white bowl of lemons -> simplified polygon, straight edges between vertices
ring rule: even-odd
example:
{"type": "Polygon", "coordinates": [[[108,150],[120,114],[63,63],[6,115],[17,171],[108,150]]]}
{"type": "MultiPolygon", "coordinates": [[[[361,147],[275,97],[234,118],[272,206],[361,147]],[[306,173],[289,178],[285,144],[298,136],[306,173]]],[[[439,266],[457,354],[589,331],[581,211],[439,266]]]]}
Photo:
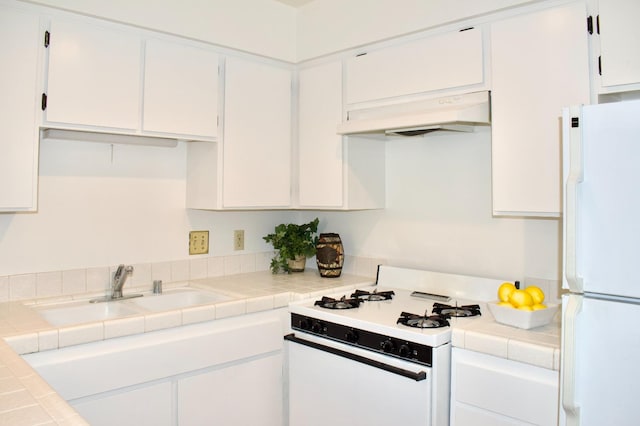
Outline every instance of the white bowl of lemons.
{"type": "Polygon", "coordinates": [[[517,289],[513,283],[505,282],[498,288],[498,302],[488,302],[488,307],[497,322],[523,329],[529,329],[542,326],[550,323],[557,313],[559,306],[554,304],[544,304],[545,297],[544,293],[538,286],[528,286],[523,289],[517,289]]]}

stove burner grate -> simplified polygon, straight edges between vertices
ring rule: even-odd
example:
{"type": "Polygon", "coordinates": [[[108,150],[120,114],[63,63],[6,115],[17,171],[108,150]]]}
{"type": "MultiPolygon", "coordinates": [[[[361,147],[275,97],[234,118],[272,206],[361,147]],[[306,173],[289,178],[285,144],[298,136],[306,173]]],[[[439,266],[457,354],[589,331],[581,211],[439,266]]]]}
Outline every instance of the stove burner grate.
{"type": "Polygon", "coordinates": [[[420,315],[402,312],[400,317],[397,321],[398,324],[402,324],[406,326],[417,328],[436,328],[447,327],[450,325],[447,319],[443,316],[437,314],[435,315],[427,316],[426,311],[424,315],[420,315]]]}
{"type": "Polygon", "coordinates": [[[457,317],[464,317],[479,316],[481,315],[480,306],[476,304],[472,305],[453,306],[436,302],[433,306],[432,313],[440,315],[446,318],[457,317]]]}
{"type": "Polygon", "coordinates": [[[351,309],[358,308],[362,300],[357,298],[353,298],[347,299],[344,295],[339,299],[330,298],[330,297],[323,296],[321,300],[315,302],[314,305],[329,309],[351,309]]]}
{"type": "Polygon", "coordinates": [[[384,291],[378,292],[376,288],[372,292],[360,290],[356,290],[351,296],[352,297],[358,298],[362,300],[369,301],[377,301],[388,300],[392,299],[395,294],[393,291],[384,291]]]}

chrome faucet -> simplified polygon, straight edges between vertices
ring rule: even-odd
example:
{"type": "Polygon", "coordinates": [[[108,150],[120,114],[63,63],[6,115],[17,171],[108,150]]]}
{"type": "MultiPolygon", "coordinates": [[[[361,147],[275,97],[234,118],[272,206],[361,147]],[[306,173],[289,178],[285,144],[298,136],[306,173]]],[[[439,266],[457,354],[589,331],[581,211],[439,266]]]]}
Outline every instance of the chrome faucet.
{"type": "Polygon", "coordinates": [[[90,300],[89,303],[94,303],[107,302],[117,300],[134,298],[144,296],[141,294],[128,294],[124,297],[122,290],[129,275],[133,273],[133,266],[129,265],[120,264],[114,274],[111,286],[111,294],[109,295],[90,300]]]}
{"type": "Polygon", "coordinates": [[[112,285],[112,290],[111,299],[118,299],[123,298],[122,289],[128,277],[133,271],[133,266],[130,265],[126,266],[124,264],[120,264],[117,269],[114,275],[112,285]]]}

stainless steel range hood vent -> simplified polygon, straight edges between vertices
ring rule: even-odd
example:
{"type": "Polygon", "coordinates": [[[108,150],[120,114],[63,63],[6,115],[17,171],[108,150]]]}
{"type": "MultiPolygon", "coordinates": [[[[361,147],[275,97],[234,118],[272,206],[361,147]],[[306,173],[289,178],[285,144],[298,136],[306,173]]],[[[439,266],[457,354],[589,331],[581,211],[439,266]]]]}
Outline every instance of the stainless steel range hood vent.
{"type": "Polygon", "coordinates": [[[337,133],[345,135],[370,134],[378,134],[392,136],[416,136],[438,131],[471,132],[477,125],[490,125],[490,93],[486,91],[471,93],[383,106],[363,109],[356,109],[348,111],[348,120],[338,126],[337,133]]]}

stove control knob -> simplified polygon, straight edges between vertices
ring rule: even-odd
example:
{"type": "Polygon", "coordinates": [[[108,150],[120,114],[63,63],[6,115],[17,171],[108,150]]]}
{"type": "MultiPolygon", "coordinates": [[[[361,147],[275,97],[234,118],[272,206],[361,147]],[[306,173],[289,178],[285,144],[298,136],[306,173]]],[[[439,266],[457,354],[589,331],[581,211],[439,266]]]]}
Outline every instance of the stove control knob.
{"type": "Polygon", "coordinates": [[[310,330],[311,328],[311,322],[308,318],[304,318],[299,321],[299,327],[304,330],[310,330]]]}
{"type": "Polygon", "coordinates": [[[322,332],[324,327],[323,327],[322,323],[318,322],[316,322],[312,324],[311,330],[312,332],[320,334],[322,332]]]}
{"type": "Polygon", "coordinates": [[[355,343],[358,341],[359,337],[358,332],[355,330],[350,330],[345,333],[345,339],[350,343],[355,343]]]}
{"type": "Polygon", "coordinates": [[[399,349],[399,355],[404,358],[405,358],[409,357],[412,353],[412,351],[411,347],[407,344],[402,344],[399,349]]]}
{"type": "Polygon", "coordinates": [[[390,353],[394,351],[395,347],[394,343],[390,340],[388,340],[386,341],[381,343],[381,345],[383,352],[388,353],[390,353]]]}

